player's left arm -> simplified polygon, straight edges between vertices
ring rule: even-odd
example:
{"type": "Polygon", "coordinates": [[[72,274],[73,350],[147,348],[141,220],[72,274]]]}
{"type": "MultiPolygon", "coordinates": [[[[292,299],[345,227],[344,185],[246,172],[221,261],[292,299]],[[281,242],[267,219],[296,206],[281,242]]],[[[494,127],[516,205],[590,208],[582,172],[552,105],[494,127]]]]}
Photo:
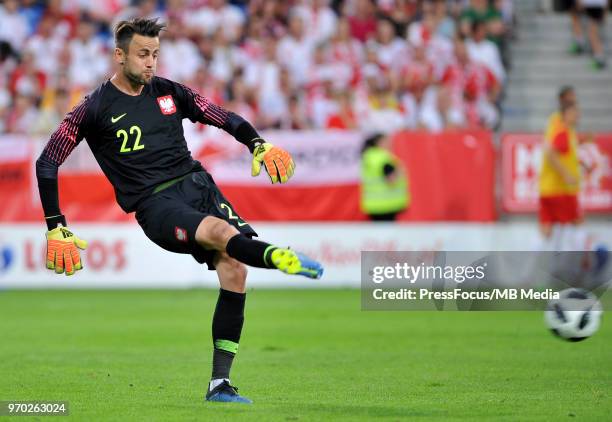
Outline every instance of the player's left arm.
{"type": "Polygon", "coordinates": [[[270,178],[272,183],[285,183],[294,175],[295,164],[291,156],[288,152],[265,141],[248,121],[236,114],[213,103],[184,85],[176,84],[176,91],[178,99],[182,106],[183,112],[191,121],[215,126],[224,130],[240,142],[248,147],[253,156],[252,165],[252,176],[259,176],[263,164],[270,178]]]}

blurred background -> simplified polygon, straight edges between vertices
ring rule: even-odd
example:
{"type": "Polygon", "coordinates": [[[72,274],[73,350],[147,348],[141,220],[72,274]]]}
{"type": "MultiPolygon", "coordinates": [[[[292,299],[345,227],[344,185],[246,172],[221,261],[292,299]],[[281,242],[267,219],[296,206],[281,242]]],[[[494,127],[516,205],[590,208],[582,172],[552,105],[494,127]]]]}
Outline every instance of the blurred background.
{"type": "MultiPolygon", "coordinates": [[[[112,26],[124,18],[158,17],[169,26],[162,36],[157,74],[183,83],[253,123],[269,141],[290,150],[297,164],[296,177],[286,186],[271,186],[266,177],[250,178],[248,150],[217,129],[185,120],[185,134],[193,156],[204,163],[242,218],[251,222],[263,239],[300,250],[324,262],[328,271],[321,281],[302,283],[311,286],[358,286],[361,250],[530,250],[538,246],[538,179],[543,134],[550,115],[558,108],[557,95],[562,85],[574,86],[581,112],[579,130],[595,140],[580,146],[580,157],[584,170],[580,203],[585,212],[585,238],[573,249],[612,244],[612,72],[607,62],[612,25],[607,17],[608,2],[547,0],[298,0],[294,1],[156,0],[70,0],[30,1],[3,0],[0,7],[0,287],[149,287],[216,286],[216,276],[204,270],[189,257],[166,253],[145,238],[132,215],[124,215],[114,200],[114,194],[86,145],[78,147],[60,169],[60,203],[71,227],[91,243],[85,254],[85,269],[72,280],[49,273],[44,267],[45,230],[34,171],[34,161],[65,114],[88,92],[114,73],[112,26]],[[382,218],[374,218],[362,196],[369,175],[362,165],[368,139],[391,153],[400,200],[395,209],[383,207],[382,218]]],[[[249,280],[254,285],[279,286],[290,281],[284,275],[253,269],[249,280]]]]}

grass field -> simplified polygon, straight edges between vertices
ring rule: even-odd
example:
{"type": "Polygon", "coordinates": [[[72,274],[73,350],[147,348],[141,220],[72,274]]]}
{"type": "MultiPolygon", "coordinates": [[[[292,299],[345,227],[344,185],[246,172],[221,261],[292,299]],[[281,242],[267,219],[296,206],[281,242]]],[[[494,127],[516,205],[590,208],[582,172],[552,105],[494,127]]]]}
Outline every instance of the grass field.
{"type": "Polygon", "coordinates": [[[61,400],[70,402],[71,420],[144,420],[149,421],[234,420],[293,421],[318,420],[500,420],[512,421],[543,420],[610,420],[612,413],[612,321],[605,321],[596,336],[581,343],[565,343],[546,333],[540,312],[361,312],[359,290],[255,290],[248,293],[245,329],[231,379],[255,404],[251,406],[209,403],[202,401],[209,376],[211,354],[210,321],[216,298],[216,290],[186,291],[0,291],[0,400],[61,400]]]}

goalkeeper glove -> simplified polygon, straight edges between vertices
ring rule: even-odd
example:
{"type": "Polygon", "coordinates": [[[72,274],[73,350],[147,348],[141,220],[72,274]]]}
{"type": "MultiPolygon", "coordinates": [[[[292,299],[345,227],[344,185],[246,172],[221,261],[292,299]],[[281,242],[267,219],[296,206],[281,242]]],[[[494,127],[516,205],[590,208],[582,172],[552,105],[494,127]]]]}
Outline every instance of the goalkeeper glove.
{"type": "Polygon", "coordinates": [[[77,247],[84,250],[87,246],[87,242],[77,237],[65,227],[58,227],[47,232],[47,255],[46,264],[48,269],[54,269],[56,273],[61,274],[65,271],[67,276],[74,274],[76,270],[81,270],[83,267],[77,247]]]}
{"type": "Polygon", "coordinates": [[[256,146],[253,153],[252,168],[252,176],[256,176],[260,174],[262,162],[263,163],[272,183],[285,183],[294,174],[295,164],[289,153],[286,151],[269,143],[263,143],[256,146]]]}

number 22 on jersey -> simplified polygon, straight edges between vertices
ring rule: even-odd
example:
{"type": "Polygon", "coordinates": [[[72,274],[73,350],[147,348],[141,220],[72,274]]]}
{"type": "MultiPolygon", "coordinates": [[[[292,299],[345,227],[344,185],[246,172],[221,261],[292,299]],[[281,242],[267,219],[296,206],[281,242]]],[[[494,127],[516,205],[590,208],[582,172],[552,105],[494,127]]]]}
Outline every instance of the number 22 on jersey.
{"type": "Polygon", "coordinates": [[[127,153],[137,151],[145,148],[144,144],[140,144],[141,134],[141,130],[138,126],[134,125],[129,128],[129,134],[125,129],[121,129],[116,132],[116,138],[122,138],[122,142],[120,150],[120,153],[127,153]],[[135,135],[135,140],[132,145],[133,146],[128,146],[128,142],[130,137],[130,135],[135,135]]]}

